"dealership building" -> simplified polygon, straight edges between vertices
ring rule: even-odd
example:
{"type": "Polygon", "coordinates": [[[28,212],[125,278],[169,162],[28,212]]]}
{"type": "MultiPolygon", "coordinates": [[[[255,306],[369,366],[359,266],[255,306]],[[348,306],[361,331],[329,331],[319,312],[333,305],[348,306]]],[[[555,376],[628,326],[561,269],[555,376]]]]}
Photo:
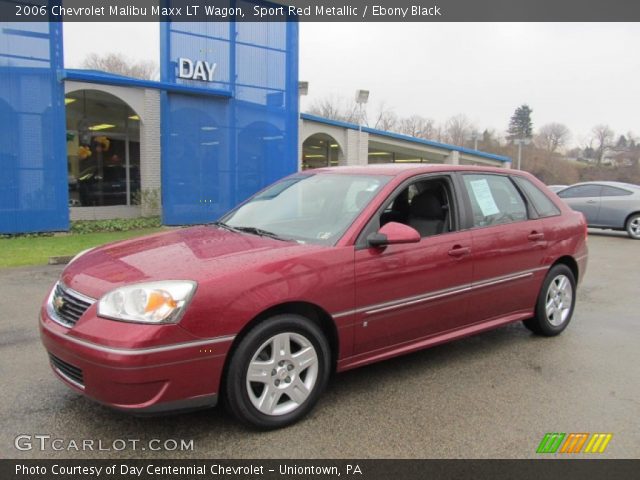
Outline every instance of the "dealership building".
{"type": "Polygon", "coordinates": [[[160,214],[165,225],[183,225],[209,222],[269,183],[299,170],[331,165],[359,165],[388,162],[421,162],[510,166],[510,158],[299,113],[298,66],[298,23],[228,23],[160,23],[160,81],[139,80],[100,72],[64,68],[61,24],[53,23],[0,24],[0,166],[0,234],[68,230],[70,220],[122,218],[160,214]]]}

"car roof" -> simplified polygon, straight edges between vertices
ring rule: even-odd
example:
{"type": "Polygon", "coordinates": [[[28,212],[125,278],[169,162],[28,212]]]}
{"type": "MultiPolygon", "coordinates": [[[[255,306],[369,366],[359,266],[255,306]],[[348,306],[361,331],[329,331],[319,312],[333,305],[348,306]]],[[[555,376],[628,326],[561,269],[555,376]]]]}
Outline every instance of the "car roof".
{"type": "Polygon", "coordinates": [[[602,185],[636,190],[640,189],[640,185],[636,185],[628,183],[623,182],[611,181],[590,181],[586,182],[577,183],[572,185],[566,188],[577,186],[584,185],[602,185]]]}
{"type": "Polygon", "coordinates": [[[352,175],[377,175],[400,176],[408,176],[423,173],[448,172],[451,171],[471,171],[501,173],[514,173],[514,170],[497,167],[462,165],[440,164],[423,164],[401,163],[390,163],[388,164],[374,164],[359,166],[349,166],[327,167],[318,168],[313,170],[314,173],[326,173],[352,175]]]}

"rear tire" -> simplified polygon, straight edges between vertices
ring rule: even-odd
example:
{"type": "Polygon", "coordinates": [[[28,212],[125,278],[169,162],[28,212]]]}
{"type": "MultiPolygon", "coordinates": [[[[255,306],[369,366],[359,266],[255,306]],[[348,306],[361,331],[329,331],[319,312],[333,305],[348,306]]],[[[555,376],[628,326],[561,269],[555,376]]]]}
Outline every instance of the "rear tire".
{"type": "Polygon", "coordinates": [[[318,326],[302,316],[286,314],[273,317],[262,322],[251,329],[241,341],[231,357],[225,383],[225,403],[235,416],[245,424],[262,429],[280,428],[298,421],[312,409],[326,386],[330,372],[330,347],[324,334],[318,326]]]}
{"type": "Polygon", "coordinates": [[[628,220],[626,224],[626,230],[630,238],[640,240],[640,214],[633,214],[628,220]]]}
{"type": "Polygon", "coordinates": [[[572,317],[575,304],[576,284],[574,275],[570,268],[563,264],[557,264],[550,269],[544,281],[537,300],[534,317],[523,322],[526,327],[534,333],[543,336],[554,336],[560,334],[568,325],[572,317]]]}

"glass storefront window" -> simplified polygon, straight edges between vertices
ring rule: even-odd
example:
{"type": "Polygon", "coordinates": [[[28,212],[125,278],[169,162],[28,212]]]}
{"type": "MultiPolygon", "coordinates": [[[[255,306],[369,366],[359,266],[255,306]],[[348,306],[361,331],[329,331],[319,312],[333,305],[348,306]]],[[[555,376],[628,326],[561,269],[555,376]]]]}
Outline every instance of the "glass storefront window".
{"type": "Polygon", "coordinates": [[[338,143],[334,138],[329,135],[322,133],[311,135],[311,136],[304,141],[302,155],[302,170],[304,170],[339,165],[343,155],[338,143]]]}
{"type": "Polygon", "coordinates": [[[140,141],[139,116],[124,102],[115,96],[95,90],[80,90],[66,94],[65,100],[66,106],[67,149],[69,191],[70,207],[94,206],[131,205],[138,203],[140,192],[140,141]]]}

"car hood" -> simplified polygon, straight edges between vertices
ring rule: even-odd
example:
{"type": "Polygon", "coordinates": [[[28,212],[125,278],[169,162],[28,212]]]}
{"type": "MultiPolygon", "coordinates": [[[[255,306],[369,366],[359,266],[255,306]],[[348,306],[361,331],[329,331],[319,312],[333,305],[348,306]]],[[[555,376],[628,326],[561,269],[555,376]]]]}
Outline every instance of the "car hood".
{"type": "Polygon", "coordinates": [[[109,244],[93,249],[67,266],[62,275],[62,281],[69,287],[87,296],[98,298],[114,288],[127,284],[158,280],[183,279],[201,282],[249,267],[299,255],[304,251],[325,247],[306,245],[244,233],[232,232],[212,225],[178,229],[172,231],[109,244]]]}

